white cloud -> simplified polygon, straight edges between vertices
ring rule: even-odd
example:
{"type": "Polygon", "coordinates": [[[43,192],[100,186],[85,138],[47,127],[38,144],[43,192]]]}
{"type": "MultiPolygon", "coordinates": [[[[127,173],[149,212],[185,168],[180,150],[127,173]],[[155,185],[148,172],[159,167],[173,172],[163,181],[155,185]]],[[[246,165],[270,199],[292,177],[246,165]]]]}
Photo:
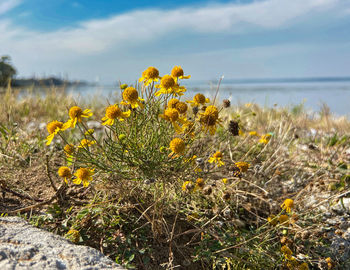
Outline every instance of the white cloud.
{"type": "MultiPolygon", "coordinates": [[[[337,6],[338,0],[266,0],[243,4],[234,3],[209,5],[201,7],[187,7],[170,10],[151,9],[134,11],[114,16],[104,19],[85,21],[73,28],[64,28],[49,32],[41,32],[24,28],[15,25],[15,21],[5,20],[0,20],[0,51],[12,55],[15,62],[19,63],[19,66],[27,67],[34,63],[33,70],[39,66],[47,69],[75,65],[82,62],[86,63],[88,57],[93,58],[90,68],[101,66],[95,62],[99,55],[105,55],[109,52],[127,52],[134,49],[142,50],[147,43],[155,41],[176,33],[201,33],[210,34],[214,33],[223,34],[246,33],[257,30],[276,29],[289,26],[296,22],[309,18],[311,14],[315,14],[329,10],[337,6]]],[[[19,2],[14,0],[7,2],[7,9],[19,2]]],[[[1,7],[6,5],[0,5],[0,14],[1,7]]]]}
{"type": "Polygon", "coordinates": [[[22,0],[2,0],[0,4],[0,15],[3,14],[19,5],[21,1],[22,0]]]}

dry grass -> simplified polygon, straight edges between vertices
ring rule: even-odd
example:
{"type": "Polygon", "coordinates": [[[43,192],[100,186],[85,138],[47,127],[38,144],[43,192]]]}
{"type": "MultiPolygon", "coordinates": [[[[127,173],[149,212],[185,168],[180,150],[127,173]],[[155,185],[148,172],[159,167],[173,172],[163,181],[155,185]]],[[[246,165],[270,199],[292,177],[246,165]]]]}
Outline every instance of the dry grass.
{"type": "MultiPolygon", "coordinates": [[[[222,149],[226,165],[219,170],[211,167],[204,175],[206,183],[214,192],[210,195],[204,195],[200,192],[186,195],[180,190],[183,179],[171,178],[165,191],[158,182],[148,185],[142,182],[116,181],[113,175],[101,175],[95,179],[96,183],[86,190],[76,186],[62,187],[62,182],[56,175],[57,168],[63,164],[59,145],[49,148],[43,144],[47,135],[45,127],[39,129],[40,123],[46,123],[54,119],[64,119],[70,106],[75,105],[74,99],[66,95],[64,90],[52,89],[43,97],[35,94],[21,99],[16,91],[9,89],[0,97],[3,101],[0,111],[1,144],[0,153],[0,181],[3,196],[0,202],[0,212],[12,214],[20,213],[37,225],[63,235],[70,229],[77,228],[82,236],[78,243],[92,246],[126,266],[135,266],[139,269],[239,269],[269,269],[286,267],[280,250],[282,237],[286,235],[295,254],[307,254],[310,258],[303,260],[315,266],[319,259],[330,255],[330,250],[319,248],[327,245],[327,239],[320,238],[321,219],[317,209],[323,201],[330,202],[349,187],[349,183],[344,182],[344,176],[348,175],[350,122],[345,118],[333,118],[326,108],[322,114],[309,115],[299,108],[289,110],[285,108],[262,108],[255,104],[224,109],[220,113],[225,123],[214,138],[203,138],[193,148],[205,157],[217,149],[222,149]],[[291,216],[291,225],[275,227],[268,224],[266,219],[271,214],[279,215],[281,203],[287,198],[294,198],[296,216],[291,216]],[[238,161],[247,161],[252,165],[242,178],[232,177],[230,165],[238,161]],[[233,136],[227,131],[227,122],[232,119],[238,120],[245,135],[233,136]],[[272,133],[272,138],[267,145],[258,144],[259,138],[247,134],[256,130],[259,134],[272,133]],[[224,193],[230,193],[230,201],[223,200],[224,193]],[[307,231],[310,236],[305,240],[300,236],[307,231]],[[225,176],[230,184],[225,184],[220,180],[225,176]],[[314,200],[314,204],[309,205],[310,195],[314,200]],[[53,185],[62,188],[55,192],[53,185]],[[28,129],[29,124],[34,128],[28,129]]],[[[104,109],[102,100],[95,100],[93,104],[84,104],[92,109],[100,120],[104,109]]]]}

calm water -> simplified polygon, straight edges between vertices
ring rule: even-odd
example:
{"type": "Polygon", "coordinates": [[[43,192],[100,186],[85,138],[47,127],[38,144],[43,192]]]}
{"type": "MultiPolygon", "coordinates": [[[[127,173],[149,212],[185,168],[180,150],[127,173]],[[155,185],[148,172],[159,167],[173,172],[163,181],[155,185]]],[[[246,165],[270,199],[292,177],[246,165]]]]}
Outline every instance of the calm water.
{"type": "MultiPolygon", "coordinates": [[[[334,114],[339,115],[346,115],[350,118],[350,80],[347,81],[297,82],[226,82],[223,80],[220,86],[219,96],[216,100],[221,100],[225,98],[229,98],[233,104],[248,103],[256,103],[262,106],[272,107],[276,104],[279,106],[287,106],[291,107],[300,103],[304,103],[306,110],[318,112],[323,103],[326,103],[334,114]]],[[[82,87],[71,87],[66,90],[78,98],[85,96],[101,96],[107,99],[118,96],[121,92],[117,86],[86,86],[82,87]]],[[[200,92],[205,94],[212,98],[216,91],[217,83],[206,82],[197,82],[183,83],[188,90],[185,96],[190,98],[195,94],[200,92]]]]}

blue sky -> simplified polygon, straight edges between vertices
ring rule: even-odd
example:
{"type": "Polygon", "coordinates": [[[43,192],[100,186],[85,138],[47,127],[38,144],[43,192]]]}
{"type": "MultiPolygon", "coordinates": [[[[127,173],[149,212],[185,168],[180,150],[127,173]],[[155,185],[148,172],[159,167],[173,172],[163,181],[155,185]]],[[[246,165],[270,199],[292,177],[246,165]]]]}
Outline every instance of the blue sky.
{"type": "Polygon", "coordinates": [[[191,74],[194,80],[213,79],[218,78],[222,75],[229,79],[248,78],[313,77],[332,76],[350,76],[350,0],[299,0],[213,1],[194,0],[190,1],[109,1],[29,0],[0,0],[0,55],[7,54],[11,56],[20,76],[30,76],[34,74],[38,76],[61,75],[74,79],[81,79],[93,81],[97,78],[104,82],[123,81],[131,81],[137,79],[145,68],[152,66],[159,68],[161,74],[169,73],[173,65],[181,65],[187,74],[191,74]]]}

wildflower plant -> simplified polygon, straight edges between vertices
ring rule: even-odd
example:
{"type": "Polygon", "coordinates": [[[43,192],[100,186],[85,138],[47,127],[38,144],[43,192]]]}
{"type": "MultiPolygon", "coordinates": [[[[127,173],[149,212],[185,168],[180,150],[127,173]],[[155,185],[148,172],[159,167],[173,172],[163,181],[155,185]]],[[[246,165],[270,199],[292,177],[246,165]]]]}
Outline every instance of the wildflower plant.
{"type": "MultiPolygon", "coordinates": [[[[121,92],[122,101],[106,106],[104,118],[96,119],[104,126],[103,131],[98,133],[88,128],[85,119],[92,117],[93,113],[89,108],[83,109],[78,106],[74,106],[69,109],[67,122],[51,121],[47,127],[49,134],[47,139],[48,143],[52,141],[53,137],[59,135],[64,143],[63,147],[67,162],[72,171],[70,177],[64,177],[65,181],[71,179],[73,183],[88,186],[93,178],[92,174],[103,174],[113,176],[114,181],[135,180],[142,181],[149,178],[164,180],[175,175],[174,171],[180,168],[183,174],[188,168],[191,173],[195,173],[188,160],[194,154],[187,152],[195,141],[205,135],[206,131],[210,129],[210,134],[215,134],[216,126],[220,121],[218,108],[213,105],[209,106],[197,118],[193,117],[192,111],[188,110],[188,104],[200,106],[210,102],[203,94],[198,94],[191,100],[180,100],[180,96],[186,91],[185,87],[180,85],[182,79],[190,79],[189,75],[185,76],[183,69],[179,66],[175,66],[169,75],[160,76],[158,70],[154,67],[150,67],[145,70],[139,80],[141,84],[137,86],[122,85],[121,92]]],[[[223,164],[222,159],[217,159],[219,166],[223,164]]]]}
{"type": "MultiPolygon", "coordinates": [[[[110,241],[110,245],[124,247],[129,244],[118,242],[110,229],[117,226],[120,230],[124,228],[123,222],[128,222],[133,231],[150,226],[153,238],[160,241],[166,234],[170,243],[173,236],[171,230],[167,215],[175,210],[181,223],[185,221],[189,232],[196,228],[194,238],[199,236],[203,239],[197,249],[193,250],[192,259],[204,262],[211,261],[216,265],[223,267],[231,262],[225,255],[224,245],[228,246],[237,244],[236,240],[244,242],[245,236],[239,236],[237,231],[232,228],[245,228],[245,223],[231,217],[240,215],[241,208],[237,204],[243,182],[250,183],[243,177],[252,171],[251,164],[245,160],[251,160],[244,156],[239,157],[230,147],[239,148],[239,152],[253,153],[262,148],[257,142],[251,150],[243,148],[245,144],[238,144],[240,140],[246,140],[244,136],[237,136],[242,125],[238,116],[225,118],[221,112],[229,107],[215,104],[215,97],[211,100],[200,92],[190,99],[183,97],[187,89],[182,84],[182,80],[190,78],[180,66],[175,66],[169,74],[161,76],[156,67],[149,67],[142,74],[137,85],[120,85],[121,100],[115,100],[101,108],[102,115],[88,108],[82,108],[76,105],[69,108],[64,121],[54,120],[47,125],[48,135],[47,142],[52,142],[54,137],[60,138],[62,163],[56,174],[62,179],[62,185],[92,187],[95,195],[92,204],[101,203],[101,208],[95,210],[111,222],[106,233],[103,224],[95,222],[96,227],[84,228],[86,221],[78,217],[69,226],[76,231],[64,232],[76,241],[92,233],[110,241]],[[120,208],[130,204],[134,205],[132,214],[119,214],[120,208]],[[105,206],[107,213],[104,214],[102,194],[113,201],[113,206],[105,206]],[[100,127],[91,129],[87,122],[90,118],[100,123],[100,127]],[[222,124],[227,120],[230,124],[226,129],[222,124]],[[114,221],[115,215],[119,215],[120,219],[114,221]],[[140,224],[145,217],[147,224],[140,224]],[[224,148],[228,141],[228,149],[224,148]]],[[[279,227],[279,217],[268,220],[279,227]]],[[[114,256],[127,256],[124,249],[114,256]]],[[[88,207],[86,212],[93,213],[88,207]]],[[[249,195],[255,195],[248,189],[249,195]]],[[[283,226],[289,225],[284,221],[283,226]]]]}

